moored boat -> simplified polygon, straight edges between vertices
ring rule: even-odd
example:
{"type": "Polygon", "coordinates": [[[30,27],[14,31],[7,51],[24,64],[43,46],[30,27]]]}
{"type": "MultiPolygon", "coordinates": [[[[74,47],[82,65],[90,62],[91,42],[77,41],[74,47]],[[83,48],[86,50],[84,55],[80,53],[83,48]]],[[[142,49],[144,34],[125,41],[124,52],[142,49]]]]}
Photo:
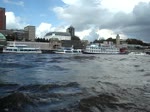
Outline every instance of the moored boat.
{"type": "Polygon", "coordinates": [[[39,48],[28,47],[27,45],[21,44],[15,44],[15,41],[14,44],[11,44],[7,46],[3,49],[3,53],[42,53],[41,49],[39,48]]]}
{"type": "Polygon", "coordinates": [[[54,52],[54,53],[59,54],[81,54],[82,52],[82,50],[80,49],[75,49],[72,47],[62,47],[60,48],[55,51],[54,52]]]}
{"type": "Polygon", "coordinates": [[[87,46],[86,47],[83,51],[84,54],[125,54],[126,53],[126,49],[122,48],[117,48],[116,46],[108,44],[107,45],[103,44],[91,44],[87,46]]]}

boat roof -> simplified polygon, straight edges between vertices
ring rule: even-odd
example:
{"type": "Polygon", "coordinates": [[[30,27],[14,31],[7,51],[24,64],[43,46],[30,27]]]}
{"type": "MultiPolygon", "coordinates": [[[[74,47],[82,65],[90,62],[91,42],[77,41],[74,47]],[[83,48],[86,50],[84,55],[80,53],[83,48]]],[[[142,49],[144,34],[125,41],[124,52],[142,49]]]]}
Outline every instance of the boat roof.
{"type": "Polygon", "coordinates": [[[9,47],[12,46],[10,47],[15,47],[13,46],[18,47],[26,47],[28,45],[22,44],[17,44],[13,45],[15,44],[10,44],[9,47]]]}

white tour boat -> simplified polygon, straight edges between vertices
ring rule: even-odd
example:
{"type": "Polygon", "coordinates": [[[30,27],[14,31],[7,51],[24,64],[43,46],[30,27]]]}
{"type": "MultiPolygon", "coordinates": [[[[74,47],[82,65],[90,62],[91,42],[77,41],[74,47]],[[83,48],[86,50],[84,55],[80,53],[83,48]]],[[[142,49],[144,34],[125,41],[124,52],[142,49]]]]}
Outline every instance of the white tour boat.
{"type": "Polygon", "coordinates": [[[75,49],[72,47],[62,47],[60,48],[55,51],[54,52],[54,53],[59,54],[81,54],[82,52],[82,50],[80,49],[75,49]]]}
{"type": "Polygon", "coordinates": [[[121,54],[125,53],[125,50],[123,49],[118,48],[114,45],[106,44],[108,45],[102,44],[91,44],[87,46],[86,47],[83,51],[84,54],[121,54]]]}
{"type": "Polygon", "coordinates": [[[39,48],[28,47],[27,45],[21,44],[17,44],[13,43],[15,44],[11,44],[7,46],[3,49],[3,53],[42,53],[41,49],[39,48]]]}

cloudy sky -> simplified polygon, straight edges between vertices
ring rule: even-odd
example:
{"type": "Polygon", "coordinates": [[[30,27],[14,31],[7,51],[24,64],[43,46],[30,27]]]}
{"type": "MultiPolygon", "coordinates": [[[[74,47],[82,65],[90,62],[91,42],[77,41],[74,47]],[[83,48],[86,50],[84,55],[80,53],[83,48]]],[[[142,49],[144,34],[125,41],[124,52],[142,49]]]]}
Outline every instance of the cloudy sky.
{"type": "Polygon", "coordinates": [[[43,37],[47,32],[52,31],[65,31],[71,24],[76,30],[76,35],[83,39],[87,39],[91,41],[100,38],[108,38],[110,37],[115,38],[116,34],[120,34],[121,38],[134,38],[139,39],[146,42],[150,42],[150,0],[0,0],[0,7],[6,8],[7,24],[7,29],[23,29],[25,26],[30,25],[36,26],[36,33],[37,37],[43,37]]]}

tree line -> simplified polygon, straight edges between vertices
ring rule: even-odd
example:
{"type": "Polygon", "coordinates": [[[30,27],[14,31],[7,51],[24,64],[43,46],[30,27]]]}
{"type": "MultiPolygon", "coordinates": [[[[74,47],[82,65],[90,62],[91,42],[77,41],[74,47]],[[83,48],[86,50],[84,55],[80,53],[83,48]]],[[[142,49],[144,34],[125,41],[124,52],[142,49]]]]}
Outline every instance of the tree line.
{"type": "MultiPolygon", "coordinates": [[[[150,43],[146,43],[142,41],[137,39],[131,39],[133,38],[124,40],[124,42],[128,44],[139,45],[146,46],[150,46],[150,43]]],[[[104,39],[94,40],[93,43],[103,43],[105,41],[110,41],[114,43],[115,45],[116,43],[116,39],[110,38],[106,39],[104,39]]]]}

